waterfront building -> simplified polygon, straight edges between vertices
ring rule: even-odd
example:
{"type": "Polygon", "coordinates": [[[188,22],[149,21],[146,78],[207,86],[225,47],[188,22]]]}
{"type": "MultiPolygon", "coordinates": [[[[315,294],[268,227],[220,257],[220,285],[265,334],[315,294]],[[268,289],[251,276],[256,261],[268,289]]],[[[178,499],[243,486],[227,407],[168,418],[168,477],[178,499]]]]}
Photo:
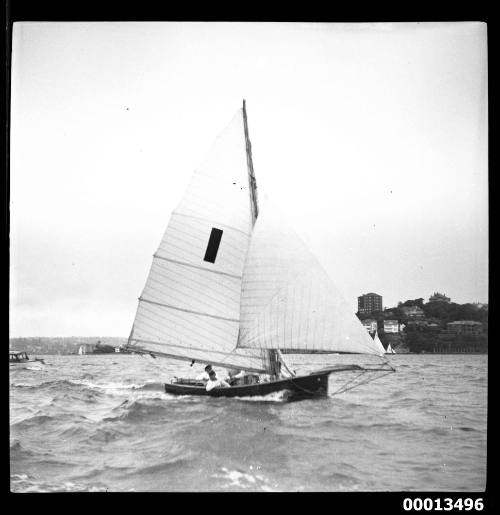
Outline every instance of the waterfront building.
{"type": "Polygon", "coordinates": [[[423,319],[425,316],[423,309],[418,306],[403,306],[400,308],[406,317],[413,319],[423,319]]]}
{"type": "Polygon", "coordinates": [[[458,334],[479,335],[482,331],[482,323],[475,321],[455,321],[447,324],[448,331],[458,334]]]}
{"type": "Polygon", "coordinates": [[[377,321],[378,320],[369,318],[362,321],[363,326],[366,328],[369,333],[375,332],[377,329],[377,321]]]}
{"type": "Polygon", "coordinates": [[[375,311],[383,311],[382,300],[382,296],[375,293],[368,293],[358,297],[358,312],[361,313],[367,314],[371,313],[375,311]]]}
{"type": "Polygon", "coordinates": [[[399,331],[399,325],[398,320],[384,320],[384,332],[387,333],[398,333],[399,331]]]}
{"type": "Polygon", "coordinates": [[[445,295],[438,292],[436,292],[430,297],[429,298],[429,302],[443,302],[450,303],[450,298],[445,296],[445,295]]]}

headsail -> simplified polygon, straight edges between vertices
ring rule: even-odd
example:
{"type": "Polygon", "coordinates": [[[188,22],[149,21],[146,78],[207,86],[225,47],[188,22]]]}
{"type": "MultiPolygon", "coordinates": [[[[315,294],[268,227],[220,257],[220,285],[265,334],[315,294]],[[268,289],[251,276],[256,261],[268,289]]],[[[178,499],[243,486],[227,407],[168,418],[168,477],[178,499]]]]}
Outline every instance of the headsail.
{"type": "Polygon", "coordinates": [[[267,371],[264,353],[257,350],[235,350],[239,331],[241,284],[245,260],[252,233],[255,209],[250,187],[247,150],[248,142],[244,109],[240,109],[229,125],[217,139],[207,159],[194,173],[184,197],[173,213],[154,258],[144,289],[140,298],[136,316],[128,343],[159,355],[261,371],[267,371]]]}
{"type": "Polygon", "coordinates": [[[287,227],[283,220],[263,207],[255,226],[245,268],[242,290],[240,333],[238,348],[280,349],[293,351],[359,353],[380,355],[385,352],[373,341],[335,287],[319,263],[295,233],[287,227]]]}

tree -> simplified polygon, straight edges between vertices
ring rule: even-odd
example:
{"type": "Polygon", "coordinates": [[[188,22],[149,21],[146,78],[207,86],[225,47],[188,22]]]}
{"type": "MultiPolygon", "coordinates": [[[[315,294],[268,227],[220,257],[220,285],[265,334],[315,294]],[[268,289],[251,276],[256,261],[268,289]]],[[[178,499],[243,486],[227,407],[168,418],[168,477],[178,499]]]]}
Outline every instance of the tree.
{"type": "MultiPolygon", "coordinates": [[[[412,300],[407,300],[401,305],[405,307],[417,306],[421,308],[423,308],[423,304],[424,300],[423,298],[420,298],[412,300]]],[[[398,306],[399,308],[399,303],[398,306]]]]}

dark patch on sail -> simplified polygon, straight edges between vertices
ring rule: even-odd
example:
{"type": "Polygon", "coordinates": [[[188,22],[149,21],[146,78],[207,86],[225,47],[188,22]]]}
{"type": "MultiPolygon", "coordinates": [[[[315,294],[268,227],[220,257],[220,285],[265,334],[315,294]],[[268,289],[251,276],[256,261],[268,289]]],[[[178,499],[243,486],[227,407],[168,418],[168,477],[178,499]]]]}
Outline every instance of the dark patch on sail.
{"type": "Polygon", "coordinates": [[[204,259],[204,261],[214,263],[216,258],[222,236],[223,232],[222,230],[216,228],[212,228],[204,259]]]}

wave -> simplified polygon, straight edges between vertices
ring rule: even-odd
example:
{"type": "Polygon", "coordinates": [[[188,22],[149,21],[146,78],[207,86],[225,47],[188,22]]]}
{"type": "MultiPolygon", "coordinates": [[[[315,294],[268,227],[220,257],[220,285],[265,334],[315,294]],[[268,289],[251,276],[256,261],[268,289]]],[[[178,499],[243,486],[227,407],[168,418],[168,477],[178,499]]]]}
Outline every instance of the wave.
{"type": "Polygon", "coordinates": [[[258,396],[240,396],[228,398],[220,397],[208,397],[211,399],[215,399],[219,400],[228,401],[234,400],[246,402],[268,402],[279,403],[287,401],[289,394],[288,390],[281,390],[283,391],[272,392],[266,395],[258,396]]]}
{"type": "Polygon", "coordinates": [[[11,482],[11,492],[39,493],[60,492],[107,492],[109,488],[104,485],[97,485],[91,486],[71,481],[57,482],[52,483],[38,480],[26,474],[12,474],[10,478],[11,482]]]}
{"type": "Polygon", "coordinates": [[[120,405],[114,408],[113,411],[122,412],[118,415],[104,418],[102,422],[110,422],[118,420],[123,420],[131,422],[138,421],[143,421],[148,418],[156,417],[164,411],[163,406],[154,401],[162,400],[162,398],[157,395],[152,398],[145,398],[133,400],[126,400],[120,405]]]}
{"type": "Polygon", "coordinates": [[[188,462],[190,461],[188,457],[179,457],[181,456],[171,458],[156,464],[143,467],[139,467],[129,474],[134,476],[138,474],[156,474],[166,472],[172,472],[177,468],[181,469],[185,467],[188,462]]]}
{"type": "Polygon", "coordinates": [[[236,469],[232,470],[222,466],[220,474],[219,472],[211,476],[217,479],[221,479],[227,482],[221,486],[225,489],[246,489],[266,491],[270,492],[277,491],[270,483],[271,482],[261,474],[255,474],[236,469]]]}

